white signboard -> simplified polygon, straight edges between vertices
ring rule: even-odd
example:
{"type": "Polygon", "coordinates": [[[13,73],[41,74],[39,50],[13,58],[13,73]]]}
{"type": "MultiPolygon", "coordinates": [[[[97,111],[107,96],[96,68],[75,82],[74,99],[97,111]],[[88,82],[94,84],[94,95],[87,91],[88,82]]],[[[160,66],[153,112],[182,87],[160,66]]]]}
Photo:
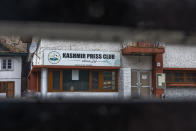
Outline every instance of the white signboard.
{"type": "Polygon", "coordinates": [[[120,52],[111,52],[93,51],[81,51],[55,50],[44,50],[44,65],[56,65],[73,66],[120,66],[120,52]]]}

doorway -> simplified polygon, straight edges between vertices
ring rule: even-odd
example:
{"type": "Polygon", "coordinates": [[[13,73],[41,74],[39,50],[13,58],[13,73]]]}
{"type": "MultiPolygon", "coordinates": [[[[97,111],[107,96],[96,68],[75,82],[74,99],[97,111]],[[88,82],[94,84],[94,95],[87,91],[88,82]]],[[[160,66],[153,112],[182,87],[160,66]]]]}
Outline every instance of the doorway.
{"type": "Polygon", "coordinates": [[[1,96],[5,95],[7,97],[14,97],[14,82],[12,81],[0,81],[0,95],[3,95],[1,96]]]}
{"type": "Polygon", "coordinates": [[[152,82],[151,71],[145,70],[132,70],[131,73],[131,96],[134,97],[150,97],[152,94],[152,82]]]}

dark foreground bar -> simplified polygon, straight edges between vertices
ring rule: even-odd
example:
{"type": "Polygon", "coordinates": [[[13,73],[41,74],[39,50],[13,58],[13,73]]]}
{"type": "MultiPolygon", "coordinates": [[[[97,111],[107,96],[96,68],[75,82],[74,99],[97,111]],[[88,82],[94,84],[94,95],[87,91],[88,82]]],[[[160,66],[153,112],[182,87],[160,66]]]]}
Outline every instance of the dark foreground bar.
{"type": "Polygon", "coordinates": [[[1,115],[0,120],[1,126],[1,130],[9,129],[12,130],[19,129],[23,129],[29,131],[34,131],[41,130],[45,131],[56,130],[56,131],[60,130],[67,131],[74,130],[87,131],[91,130],[100,131],[127,131],[125,130],[134,131],[142,131],[146,130],[151,131],[182,131],[196,128],[196,101],[192,102],[188,101],[180,102],[168,102],[160,101],[142,102],[138,101],[126,102],[115,102],[99,101],[95,102],[89,101],[79,102],[75,101],[63,101],[59,102],[59,100],[51,101],[7,101],[6,102],[0,101],[0,109],[1,115]]]}
{"type": "Polygon", "coordinates": [[[155,29],[161,29],[184,30],[188,32],[196,30],[196,20],[195,16],[196,12],[196,1],[192,0],[135,0],[81,0],[83,1],[73,0],[38,0],[29,1],[23,0],[1,0],[0,5],[0,20],[19,21],[32,21],[53,22],[68,23],[87,24],[106,25],[110,25],[130,27],[140,28],[155,29]]]}

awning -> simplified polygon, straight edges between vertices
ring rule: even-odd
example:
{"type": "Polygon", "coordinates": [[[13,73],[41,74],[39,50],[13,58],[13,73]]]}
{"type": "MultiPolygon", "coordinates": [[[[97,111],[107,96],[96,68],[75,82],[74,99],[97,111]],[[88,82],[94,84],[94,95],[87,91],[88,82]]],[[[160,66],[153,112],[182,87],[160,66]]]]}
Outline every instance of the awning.
{"type": "Polygon", "coordinates": [[[126,47],[122,49],[122,53],[123,55],[136,54],[145,54],[143,55],[148,54],[160,54],[165,52],[165,51],[164,47],[152,48],[138,47],[129,46],[127,47],[126,47]]]}

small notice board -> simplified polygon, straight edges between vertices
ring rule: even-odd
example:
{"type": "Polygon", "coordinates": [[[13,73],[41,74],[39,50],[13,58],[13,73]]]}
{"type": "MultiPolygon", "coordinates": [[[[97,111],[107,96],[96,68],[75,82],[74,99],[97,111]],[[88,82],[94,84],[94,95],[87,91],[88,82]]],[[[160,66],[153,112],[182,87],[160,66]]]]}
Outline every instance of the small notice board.
{"type": "Polygon", "coordinates": [[[156,76],[156,88],[163,89],[167,88],[166,87],[166,80],[165,73],[157,73],[156,76]]]}

